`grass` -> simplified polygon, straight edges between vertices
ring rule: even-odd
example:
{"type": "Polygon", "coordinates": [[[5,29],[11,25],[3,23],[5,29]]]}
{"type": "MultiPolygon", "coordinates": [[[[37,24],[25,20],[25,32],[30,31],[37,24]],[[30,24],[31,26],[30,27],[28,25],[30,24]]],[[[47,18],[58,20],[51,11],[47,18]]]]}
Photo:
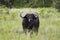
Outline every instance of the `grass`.
{"type": "Polygon", "coordinates": [[[12,9],[10,9],[4,8],[6,9],[2,8],[4,9],[0,9],[0,40],[60,40],[60,15],[59,17],[60,13],[58,12],[56,12],[58,11],[53,8],[35,8],[37,9],[29,8],[15,9],[16,8],[12,9]],[[26,11],[25,10],[34,11],[38,10],[37,11],[39,15],[40,20],[40,24],[39,29],[38,36],[34,36],[36,35],[34,33],[32,38],[30,38],[29,33],[26,35],[23,33],[22,32],[23,28],[22,30],[22,22],[21,24],[22,20],[19,15],[21,11],[26,11]]]}

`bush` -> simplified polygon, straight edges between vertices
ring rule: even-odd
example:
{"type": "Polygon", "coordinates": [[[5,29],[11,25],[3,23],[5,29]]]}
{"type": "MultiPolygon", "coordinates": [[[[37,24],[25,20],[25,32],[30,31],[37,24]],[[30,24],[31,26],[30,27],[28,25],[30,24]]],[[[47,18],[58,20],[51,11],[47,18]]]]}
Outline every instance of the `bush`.
{"type": "Polygon", "coordinates": [[[40,15],[42,18],[46,18],[54,16],[55,13],[56,15],[55,11],[57,11],[53,8],[54,9],[50,8],[40,8],[38,11],[40,15]]]}

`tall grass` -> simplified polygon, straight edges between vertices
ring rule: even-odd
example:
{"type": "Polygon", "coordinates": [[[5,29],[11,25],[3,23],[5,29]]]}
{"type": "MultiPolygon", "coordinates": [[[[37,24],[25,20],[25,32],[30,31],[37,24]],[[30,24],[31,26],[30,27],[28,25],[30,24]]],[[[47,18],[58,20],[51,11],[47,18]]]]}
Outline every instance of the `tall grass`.
{"type": "Polygon", "coordinates": [[[0,40],[60,40],[60,13],[58,13],[56,9],[52,8],[35,8],[37,9],[30,8],[16,9],[15,9],[1,8],[0,11],[0,40]],[[25,9],[32,11],[37,11],[39,15],[40,23],[39,29],[38,36],[35,36],[35,34],[33,34],[32,38],[30,38],[29,33],[26,35],[23,33],[21,32],[23,31],[22,26],[22,19],[20,17],[20,11],[27,10],[25,9]]]}

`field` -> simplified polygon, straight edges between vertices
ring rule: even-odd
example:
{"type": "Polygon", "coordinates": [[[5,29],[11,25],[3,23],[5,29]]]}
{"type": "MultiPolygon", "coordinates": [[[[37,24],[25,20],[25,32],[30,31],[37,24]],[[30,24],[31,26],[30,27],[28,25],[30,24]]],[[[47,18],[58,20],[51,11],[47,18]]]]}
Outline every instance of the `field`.
{"type": "Polygon", "coordinates": [[[15,8],[11,9],[5,8],[0,8],[0,40],[60,40],[60,12],[57,12],[57,10],[53,8],[21,8],[17,9],[15,8]],[[30,38],[29,33],[26,35],[23,33],[21,32],[23,31],[22,26],[22,18],[20,18],[20,12],[22,11],[26,11],[24,10],[29,10],[34,12],[34,11],[38,12],[40,21],[39,32],[38,31],[38,35],[37,37],[34,33],[32,37],[33,38],[30,38]]]}

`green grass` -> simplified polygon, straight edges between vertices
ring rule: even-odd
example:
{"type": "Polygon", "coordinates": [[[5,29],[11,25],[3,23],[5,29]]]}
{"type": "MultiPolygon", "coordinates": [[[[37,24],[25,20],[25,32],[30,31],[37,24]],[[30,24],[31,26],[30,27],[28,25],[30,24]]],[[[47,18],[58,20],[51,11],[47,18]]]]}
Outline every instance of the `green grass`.
{"type": "Polygon", "coordinates": [[[53,8],[35,8],[37,9],[29,8],[24,8],[18,9],[12,8],[14,9],[1,8],[0,11],[0,40],[60,40],[60,13],[58,12],[56,12],[58,11],[53,8]],[[25,10],[34,11],[38,10],[37,11],[39,15],[40,20],[40,24],[39,29],[38,36],[35,36],[35,34],[33,34],[32,38],[30,38],[29,33],[26,35],[23,33],[22,32],[23,28],[22,30],[22,20],[19,15],[20,13],[20,11],[26,11],[25,10]]]}

